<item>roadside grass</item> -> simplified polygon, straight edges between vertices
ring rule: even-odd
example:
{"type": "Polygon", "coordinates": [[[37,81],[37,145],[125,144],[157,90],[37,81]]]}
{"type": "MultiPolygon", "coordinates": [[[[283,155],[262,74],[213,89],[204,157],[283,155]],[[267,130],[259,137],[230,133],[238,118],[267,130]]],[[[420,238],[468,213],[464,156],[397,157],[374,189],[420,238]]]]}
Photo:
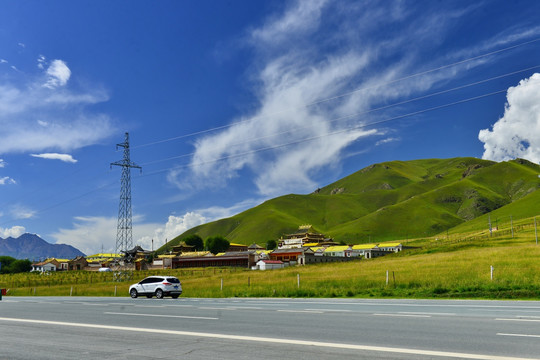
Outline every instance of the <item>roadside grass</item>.
{"type": "Polygon", "coordinates": [[[43,275],[33,273],[0,275],[0,287],[9,289],[8,296],[128,296],[128,286],[152,274],[168,274],[180,277],[185,297],[306,297],[413,298],[439,299],[444,298],[475,299],[540,299],[540,245],[536,244],[535,228],[527,225],[531,221],[516,225],[515,233],[501,231],[496,235],[490,236],[487,230],[431,238],[409,239],[406,245],[419,247],[376,259],[354,261],[345,263],[320,264],[266,271],[255,271],[237,268],[207,268],[141,271],[134,272],[132,281],[113,282],[113,274],[81,271],[59,272],[43,275]],[[491,279],[491,266],[493,266],[493,279],[491,279]]]}

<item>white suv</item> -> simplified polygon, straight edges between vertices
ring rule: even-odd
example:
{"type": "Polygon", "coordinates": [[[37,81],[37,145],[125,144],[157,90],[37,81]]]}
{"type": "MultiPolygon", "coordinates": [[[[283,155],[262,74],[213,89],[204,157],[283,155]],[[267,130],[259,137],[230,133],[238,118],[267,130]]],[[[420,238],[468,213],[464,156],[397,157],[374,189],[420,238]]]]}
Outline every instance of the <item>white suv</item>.
{"type": "Polygon", "coordinates": [[[131,285],[129,289],[129,293],[132,298],[136,298],[140,295],[144,295],[149,298],[155,295],[159,300],[165,296],[170,296],[173,298],[178,298],[182,293],[182,287],[179,279],[173,276],[151,276],[142,280],[138,283],[131,285]]]}

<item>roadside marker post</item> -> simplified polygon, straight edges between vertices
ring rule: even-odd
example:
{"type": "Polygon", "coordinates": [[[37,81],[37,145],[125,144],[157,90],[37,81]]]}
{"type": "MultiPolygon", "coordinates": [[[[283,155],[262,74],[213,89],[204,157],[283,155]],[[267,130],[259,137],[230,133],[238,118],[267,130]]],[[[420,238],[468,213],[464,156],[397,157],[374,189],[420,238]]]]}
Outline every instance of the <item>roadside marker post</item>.
{"type": "Polygon", "coordinates": [[[2,296],[6,295],[7,291],[6,289],[0,289],[0,300],[2,300],[2,296]]]}

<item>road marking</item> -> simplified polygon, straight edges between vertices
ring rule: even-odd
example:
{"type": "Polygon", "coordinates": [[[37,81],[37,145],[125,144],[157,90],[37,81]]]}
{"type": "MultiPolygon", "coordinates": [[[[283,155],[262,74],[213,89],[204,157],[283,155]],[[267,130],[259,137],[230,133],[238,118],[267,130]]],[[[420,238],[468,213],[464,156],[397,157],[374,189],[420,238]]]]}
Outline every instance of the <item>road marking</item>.
{"type": "Polygon", "coordinates": [[[373,346],[339,343],[299,340],[235,335],[212,333],[194,332],[174,330],[142,328],[92,324],[63,322],[0,317],[0,321],[47,325],[62,326],[97,329],[104,330],[112,330],[144,333],[148,333],[206,338],[213,338],[229,340],[280,344],[328,348],[336,348],[343,349],[406,354],[464,359],[487,360],[531,360],[531,358],[524,358],[477,354],[414,349],[373,346]]]}
{"type": "Polygon", "coordinates": [[[227,307],[199,307],[196,309],[205,310],[223,310],[234,311],[234,309],[227,307]]]}
{"type": "Polygon", "coordinates": [[[456,316],[456,313],[444,313],[426,312],[398,312],[401,314],[406,314],[423,315],[433,315],[452,316],[456,316]]]}
{"type": "Polygon", "coordinates": [[[495,335],[502,336],[520,337],[525,337],[540,338],[540,335],[534,335],[524,334],[520,334],[502,333],[498,333],[495,335]]]}
{"type": "Polygon", "coordinates": [[[540,322],[540,319],[536,319],[520,318],[497,318],[494,320],[499,321],[513,321],[530,322],[540,322]]]}
{"type": "Polygon", "coordinates": [[[338,309],[304,309],[307,311],[312,311],[329,312],[352,312],[352,310],[338,309]]]}
{"type": "Polygon", "coordinates": [[[318,314],[322,314],[325,312],[313,310],[275,310],[278,312],[296,313],[309,313],[314,314],[314,313],[318,314]]]}
{"type": "Polygon", "coordinates": [[[429,315],[423,315],[419,314],[419,315],[408,314],[396,313],[398,314],[388,313],[375,313],[371,315],[377,316],[381,316],[398,317],[406,317],[425,318],[431,318],[431,316],[429,315]]]}
{"type": "Polygon", "coordinates": [[[260,307],[256,307],[238,306],[229,306],[228,308],[232,309],[233,310],[261,310],[264,308],[260,307]]]}
{"type": "Polygon", "coordinates": [[[191,316],[171,315],[149,314],[130,313],[112,312],[104,312],[104,314],[119,315],[134,316],[155,317],[176,318],[198,319],[205,320],[219,320],[219,318],[211,317],[203,317],[191,316]]]}

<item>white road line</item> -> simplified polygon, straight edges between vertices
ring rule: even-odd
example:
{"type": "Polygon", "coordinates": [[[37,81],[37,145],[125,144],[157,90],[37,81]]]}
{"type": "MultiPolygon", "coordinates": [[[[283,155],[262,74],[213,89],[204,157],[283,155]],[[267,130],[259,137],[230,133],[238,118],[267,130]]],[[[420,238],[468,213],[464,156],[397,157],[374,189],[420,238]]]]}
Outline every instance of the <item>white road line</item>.
{"type": "Polygon", "coordinates": [[[145,308],[163,308],[166,306],[162,305],[134,305],[134,307],[145,308]]]}
{"type": "Polygon", "coordinates": [[[502,333],[498,333],[495,335],[502,336],[520,337],[525,337],[540,338],[540,335],[521,334],[520,334],[502,333]]]}
{"type": "Polygon", "coordinates": [[[312,311],[329,312],[352,312],[352,310],[338,309],[304,309],[307,311],[312,311]]]}
{"type": "Polygon", "coordinates": [[[429,315],[415,315],[411,314],[393,313],[375,313],[371,315],[377,316],[381,316],[398,317],[406,317],[425,318],[431,318],[431,316],[429,315]]]}
{"type": "Polygon", "coordinates": [[[204,320],[219,320],[219,318],[211,317],[203,317],[191,316],[171,315],[149,314],[130,313],[118,312],[104,312],[104,314],[118,315],[133,316],[154,317],[175,318],[197,319],[204,320]]]}
{"type": "Polygon", "coordinates": [[[234,310],[261,310],[264,308],[260,307],[254,307],[232,306],[227,307],[234,310]]]}
{"type": "Polygon", "coordinates": [[[233,311],[234,309],[226,307],[199,307],[196,309],[209,310],[224,310],[233,311]]]}
{"type": "Polygon", "coordinates": [[[165,307],[193,307],[193,305],[165,305],[165,307]]]}
{"type": "Polygon", "coordinates": [[[536,319],[518,318],[497,318],[494,320],[499,321],[509,321],[526,322],[540,322],[540,319],[536,319]]]}
{"type": "Polygon", "coordinates": [[[421,315],[425,315],[448,316],[456,316],[456,313],[445,313],[427,312],[399,312],[400,314],[404,314],[421,315]]]}
{"type": "Polygon", "coordinates": [[[531,358],[524,358],[477,354],[415,349],[386,347],[336,343],[288,339],[222,334],[159,329],[150,329],[118,326],[64,322],[0,317],[0,321],[60,326],[64,326],[105,330],[111,330],[135,332],[197,337],[202,338],[213,338],[229,340],[255,342],[317,347],[380,352],[418,355],[436,357],[483,360],[531,360],[531,358]]]}
{"type": "Polygon", "coordinates": [[[309,313],[314,314],[314,313],[318,314],[322,314],[325,312],[313,310],[275,310],[278,312],[296,313],[309,313]]]}

